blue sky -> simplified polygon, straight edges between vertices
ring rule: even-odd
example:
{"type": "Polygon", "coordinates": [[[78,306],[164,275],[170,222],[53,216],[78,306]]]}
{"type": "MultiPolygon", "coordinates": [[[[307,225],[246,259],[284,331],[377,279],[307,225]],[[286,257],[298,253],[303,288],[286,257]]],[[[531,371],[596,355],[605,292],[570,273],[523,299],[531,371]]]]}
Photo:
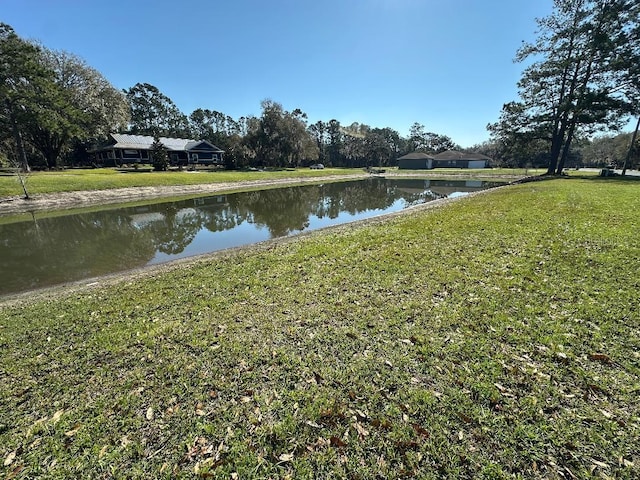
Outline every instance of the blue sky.
{"type": "Polygon", "coordinates": [[[12,26],[21,37],[39,41],[49,48],[73,52],[102,73],[116,88],[128,88],[141,81],[155,85],[187,115],[197,108],[215,109],[235,118],[260,114],[260,102],[267,97],[282,104],[286,110],[302,109],[312,121],[338,119],[343,125],[358,121],[374,127],[392,127],[405,137],[414,121],[423,124],[426,130],[449,136],[465,148],[488,139],[486,124],[497,120],[502,104],[515,98],[522,65],[512,63],[520,42],[535,39],[535,18],[550,14],[553,0],[171,0],[0,0],[0,20],[12,26]]]}

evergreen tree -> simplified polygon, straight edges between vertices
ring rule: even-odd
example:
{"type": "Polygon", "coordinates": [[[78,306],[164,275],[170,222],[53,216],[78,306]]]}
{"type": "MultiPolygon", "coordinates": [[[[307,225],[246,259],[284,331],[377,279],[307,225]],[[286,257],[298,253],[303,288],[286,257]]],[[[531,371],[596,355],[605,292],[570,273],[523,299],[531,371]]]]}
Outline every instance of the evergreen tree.
{"type": "Polygon", "coordinates": [[[169,164],[169,160],[167,148],[165,146],[160,140],[158,136],[154,136],[154,141],[151,147],[152,164],[154,171],[167,171],[169,164]]]}
{"type": "Polygon", "coordinates": [[[131,116],[130,133],[144,135],[152,135],[157,134],[168,137],[189,138],[190,134],[188,117],[182,113],[170,98],[165,95],[156,87],[147,83],[138,83],[124,92],[131,108],[131,116]]]}
{"type": "Polygon", "coordinates": [[[590,134],[601,129],[615,129],[620,127],[621,121],[630,110],[630,104],[620,86],[628,84],[629,68],[628,57],[630,50],[639,47],[631,41],[639,21],[640,4],[635,0],[554,0],[554,13],[547,17],[539,20],[539,36],[533,44],[525,44],[517,54],[516,61],[533,61],[524,71],[519,84],[520,101],[506,104],[499,122],[488,127],[495,139],[511,135],[511,140],[544,138],[550,145],[548,173],[561,173],[569,156],[572,142],[579,133],[590,134]]]}

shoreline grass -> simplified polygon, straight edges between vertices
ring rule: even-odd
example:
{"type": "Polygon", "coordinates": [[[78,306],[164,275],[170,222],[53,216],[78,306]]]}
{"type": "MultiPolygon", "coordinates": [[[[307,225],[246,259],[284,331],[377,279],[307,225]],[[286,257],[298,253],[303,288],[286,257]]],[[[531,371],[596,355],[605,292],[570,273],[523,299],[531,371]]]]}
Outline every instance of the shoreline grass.
{"type": "MultiPolygon", "coordinates": [[[[289,169],[261,171],[232,171],[222,170],[208,171],[202,170],[194,172],[184,171],[150,172],[124,172],[111,168],[99,169],[70,169],[61,171],[41,172],[32,172],[27,179],[27,187],[30,194],[36,194],[81,191],[103,190],[121,188],[159,186],[190,185],[210,184],[232,182],[248,182],[258,180],[271,180],[287,178],[304,178],[337,175],[362,174],[362,169],[347,169],[329,168],[322,170],[315,170],[300,168],[295,170],[289,169]]],[[[0,198],[21,194],[21,188],[14,175],[0,175],[0,198]]]]}
{"type": "Polygon", "coordinates": [[[637,478],[640,473],[640,327],[638,287],[640,183],[625,180],[572,178],[516,185],[460,200],[426,212],[418,210],[375,224],[335,228],[253,250],[245,250],[145,278],[62,295],[55,303],[45,299],[0,306],[0,475],[16,478],[231,478],[466,478],[637,478]]]}

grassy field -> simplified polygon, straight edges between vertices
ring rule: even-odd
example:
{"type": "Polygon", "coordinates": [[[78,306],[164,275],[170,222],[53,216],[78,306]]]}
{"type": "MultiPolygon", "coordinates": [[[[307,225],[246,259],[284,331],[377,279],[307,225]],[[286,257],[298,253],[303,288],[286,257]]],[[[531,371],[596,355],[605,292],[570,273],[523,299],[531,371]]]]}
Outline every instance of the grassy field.
{"type": "MultiPolygon", "coordinates": [[[[158,172],[146,171],[142,172],[130,171],[125,172],[114,169],[102,168],[104,169],[71,169],[62,171],[42,172],[35,172],[27,176],[27,187],[30,194],[109,189],[131,187],[183,185],[206,184],[292,178],[322,177],[332,175],[363,174],[363,169],[326,168],[322,170],[313,170],[306,168],[291,170],[257,171],[209,171],[203,170],[196,172],[180,171],[158,172]]],[[[412,172],[431,175],[436,174],[451,176],[470,175],[482,176],[509,175],[518,176],[540,174],[543,170],[507,169],[483,169],[479,170],[459,169],[439,169],[435,171],[416,171],[412,172]]],[[[0,175],[0,198],[18,195],[22,195],[22,190],[16,176],[5,172],[0,175]]],[[[393,167],[387,172],[398,172],[393,167]]]]}
{"type": "Polygon", "coordinates": [[[0,307],[0,473],[8,478],[548,478],[640,478],[640,313],[638,309],[640,242],[640,183],[628,180],[568,178],[506,187],[439,207],[358,226],[348,226],[226,254],[165,272],[90,289],[0,307]]]}

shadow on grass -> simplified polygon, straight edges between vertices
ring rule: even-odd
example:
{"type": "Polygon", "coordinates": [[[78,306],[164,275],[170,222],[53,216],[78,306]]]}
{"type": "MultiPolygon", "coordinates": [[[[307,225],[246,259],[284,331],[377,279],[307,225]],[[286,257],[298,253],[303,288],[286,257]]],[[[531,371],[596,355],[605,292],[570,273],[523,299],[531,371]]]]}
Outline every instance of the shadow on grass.
{"type": "Polygon", "coordinates": [[[619,183],[640,183],[640,176],[632,175],[626,175],[624,176],[620,175],[603,177],[601,176],[577,175],[573,175],[569,178],[575,178],[593,181],[603,182],[612,183],[610,182],[619,183]]]}
{"type": "Polygon", "coordinates": [[[603,177],[596,174],[588,174],[590,173],[581,174],[573,172],[569,175],[564,174],[560,175],[551,175],[545,174],[527,177],[517,180],[511,183],[517,184],[560,179],[565,180],[587,180],[597,182],[613,182],[629,184],[630,183],[640,182],[640,176],[634,175],[624,175],[626,176],[619,175],[603,177]]]}
{"type": "Polygon", "coordinates": [[[120,173],[147,173],[154,172],[154,170],[150,168],[142,169],[134,169],[118,168],[120,169],[115,169],[120,173]]]}

